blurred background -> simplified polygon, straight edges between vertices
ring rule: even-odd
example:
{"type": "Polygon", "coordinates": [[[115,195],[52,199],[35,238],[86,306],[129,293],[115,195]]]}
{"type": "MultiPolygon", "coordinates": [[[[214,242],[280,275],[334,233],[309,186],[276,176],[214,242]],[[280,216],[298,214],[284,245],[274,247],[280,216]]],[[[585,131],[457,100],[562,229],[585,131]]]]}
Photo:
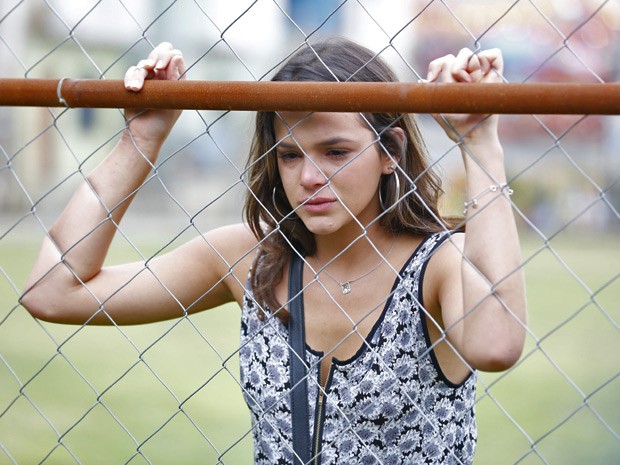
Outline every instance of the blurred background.
{"type": "MultiPolygon", "coordinates": [[[[227,307],[177,321],[136,328],[67,327],[34,321],[19,305],[21,288],[44,235],[77,185],[111,148],[125,124],[120,109],[0,108],[0,463],[247,463],[251,456],[250,422],[237,382],[238,308],[227,307]]],[[[170,41],[185,54],[189,80],[266,80],[298,46],[332,34],[344,35],[373,49],[394,66],[403,81],[424,77],[430,60],[465,47],[475,50],[497,47],[503,49],[508,82],[618,82],[620,75],[620,0],[344,0],[259,0],[253,1],[191,0],[3,0],[0,4],[0,78],[51,78],[118,79],[160,41],[170,41]]],[[[620,116],[568,116],[504,115],[500,127],[523,245],[530,309],[530,331],[523,361],[506,374],[481,376],[479,403],[480,444],[476,463],[615,464],[620,456],[620,148],[620,116]]],[[[244,186],[241,181],[253,127],[253,114],[244,112],[185,111],[163,150],[157,168],[135,200],[114,242],[110,263],[150,258],[208,229],[240,220],[244,186]]],[[[460,153],[428,115],[418,115],[431,156],[445,181],[445,211],[461,212],[464,188],[460,153]]]]}

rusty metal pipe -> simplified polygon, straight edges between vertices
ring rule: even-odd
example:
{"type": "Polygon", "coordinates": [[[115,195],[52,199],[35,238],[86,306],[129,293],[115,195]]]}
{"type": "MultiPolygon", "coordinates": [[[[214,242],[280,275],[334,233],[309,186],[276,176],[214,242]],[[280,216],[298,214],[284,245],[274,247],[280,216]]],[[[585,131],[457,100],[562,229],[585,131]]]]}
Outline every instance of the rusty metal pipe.
{"type": "Polygon", "coordinates": [[[130,108],[269,111],[279,110],[300,111],[427,113],[534,114],[620,114],[620,83],[505,83],[501,84],[403,83],[366,83],[288,82],[157,81],[147,81],[142,91],[138,93],[126,91],[121,80],[75,80],[74,79],[0,79],[0,106],[19,106],[115,108],[130,108]]]}

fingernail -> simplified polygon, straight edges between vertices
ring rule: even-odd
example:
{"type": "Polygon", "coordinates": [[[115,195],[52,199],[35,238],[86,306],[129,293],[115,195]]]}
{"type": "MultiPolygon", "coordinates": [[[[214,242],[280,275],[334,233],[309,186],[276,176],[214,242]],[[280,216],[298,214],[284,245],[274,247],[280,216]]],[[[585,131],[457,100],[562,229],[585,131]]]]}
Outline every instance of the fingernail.
{"type": "Polygon", "coordinates": [[[135,79],[133,80],[131,80],[129,84],[132,89],[134,90],[138,90],[140,85],[140,84],[139,80],[135,79]]]}

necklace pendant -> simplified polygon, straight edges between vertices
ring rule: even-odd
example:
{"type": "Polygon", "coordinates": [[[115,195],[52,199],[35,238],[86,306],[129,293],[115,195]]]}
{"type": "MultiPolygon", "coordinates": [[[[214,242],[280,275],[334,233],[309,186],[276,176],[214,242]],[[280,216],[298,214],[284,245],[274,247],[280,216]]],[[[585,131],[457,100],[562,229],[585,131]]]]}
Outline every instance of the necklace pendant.
{"type": "Polygon", "coordinates": [[[341,288],[342,294],[347,294],[351,292],[351,289],[350,282],[346,282],[342,283],[339,283],[341,288]]]}

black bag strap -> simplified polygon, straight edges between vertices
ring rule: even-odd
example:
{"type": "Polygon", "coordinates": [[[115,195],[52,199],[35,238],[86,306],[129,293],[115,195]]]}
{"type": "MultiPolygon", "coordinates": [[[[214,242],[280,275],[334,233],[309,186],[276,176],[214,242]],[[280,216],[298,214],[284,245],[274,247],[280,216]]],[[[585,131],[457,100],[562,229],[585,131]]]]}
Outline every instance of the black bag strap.
{"type": "Polygon", "coordinates": [[[303,273],[303,259],[293,250],[289,271],[289,284],[288,288],[290,317],[288,325],[289,333],[290,359],[291,402],[292,424],[292,435],[294,454],[294,465],[310,463],[311,453],[309,422],[309,413],[307,379],[307,367],[305,357],[305,341],[303,297],[302,291],[303,273]]]}

